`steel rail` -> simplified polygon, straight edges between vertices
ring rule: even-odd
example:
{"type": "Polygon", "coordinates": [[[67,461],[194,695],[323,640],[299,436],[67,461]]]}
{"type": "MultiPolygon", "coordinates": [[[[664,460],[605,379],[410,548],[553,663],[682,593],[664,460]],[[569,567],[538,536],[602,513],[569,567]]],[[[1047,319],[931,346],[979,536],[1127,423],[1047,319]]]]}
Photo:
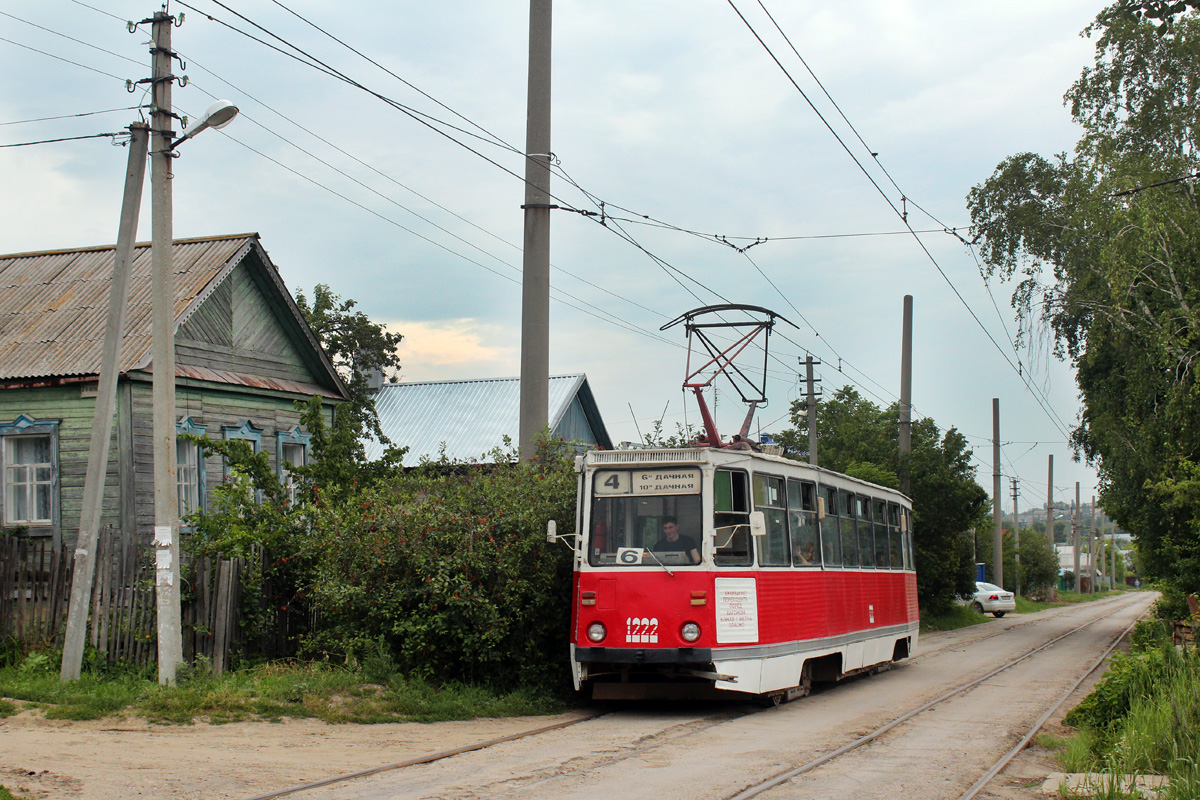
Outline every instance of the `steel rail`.
{"type": "Polygon", "coordinates": [[[604,713],[593,713],[578,718],[509,735],[481,742],[352,773],[336,776],[281,790],[255,796],[247,800],[267,800],[314,789],[383,772],[436,761],[532,736],[568,727],[600,717],[604,713]]]}
{"type": "MultiPolygon", "coordinates": [[[[746,800],[757,797],[795,777],[811,771],[881,737],[895,728],[920,714],[969,690],[1002,673],[1062,640],[1110,616],[1120,609],[1113,609],[1034,648],[982,676],[954,688],[910,711],[881,727],[803,765],[785,770],[726,798],[726,800],[746,800]]],[[[1124,631],[1106,651],[1105,657],[1124,636],[1124,631]]],[[[1086,674],[1090,674],[1097,667],[1093,666],[1086,674]]]]}
{"type": "Polygon", "coordinates": [[[1086,679],[1098,669],[1122,640],[1126,637],[1136,624],[1145,616],[1144,612],[1136,618],[1114,640],[1101,656],[1099,656],[1091,666],[1034,724],[1015,746],[997,761],[981,779],[959,798],[959,800],[973,800],[986,786],[997,775],[1024,749],[1051,716],[1064,704],[1086,679]]]}

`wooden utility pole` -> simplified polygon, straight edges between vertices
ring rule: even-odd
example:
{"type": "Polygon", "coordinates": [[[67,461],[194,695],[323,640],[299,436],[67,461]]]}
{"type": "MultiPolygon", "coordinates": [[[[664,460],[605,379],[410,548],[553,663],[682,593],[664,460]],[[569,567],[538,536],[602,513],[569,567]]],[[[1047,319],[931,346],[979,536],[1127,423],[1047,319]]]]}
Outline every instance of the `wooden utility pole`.
{"type": "Polygon", "coordinates": [[[552,209],[550,192],[551,140],[551,64],[552,0],[530,0],[526,165],[525,175],[524,234],[519,442],[520,458],[529,459],[535,456],[535,437],[548,423],[549,337],[549,301],[550,213],[552,209]]]}
{"type": "Polygon", "coordinates": [[[149,131],[145,124],[130,125],[131,140],[114,262],[98,387],[89,448],[82,509],[74,565],[60,676],[64,682],[80,678],[95,568],[106,473],[110,446],[129,291],[129,278],[145,176],[149,131]]]}

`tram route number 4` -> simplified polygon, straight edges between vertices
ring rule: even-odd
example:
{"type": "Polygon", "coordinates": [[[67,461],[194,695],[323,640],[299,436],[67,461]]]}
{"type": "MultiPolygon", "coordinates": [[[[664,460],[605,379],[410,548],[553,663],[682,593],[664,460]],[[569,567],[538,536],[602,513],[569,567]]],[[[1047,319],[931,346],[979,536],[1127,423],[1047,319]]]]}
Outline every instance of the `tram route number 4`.
{"type": "Polygon", "coordinates": [[[659,623],[657,618],[626,618],[626,643],[658,643],[658,629],[659,623]]]}

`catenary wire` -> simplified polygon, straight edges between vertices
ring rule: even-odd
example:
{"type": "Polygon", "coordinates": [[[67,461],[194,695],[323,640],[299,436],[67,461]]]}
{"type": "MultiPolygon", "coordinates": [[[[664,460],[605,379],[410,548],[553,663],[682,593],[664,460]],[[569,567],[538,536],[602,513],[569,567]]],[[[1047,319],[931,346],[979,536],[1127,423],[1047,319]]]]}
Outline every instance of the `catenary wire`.
{"type": "Polygon", "coordinates": [[[0,144],[0,148],[5,148],[30,146],[80,140],[100,138],[115,138],[129,135],[128,131],[120,132],[104,133],[67,137],[63,137],[33,141],[14,143],[0,144]]]}
{"type": "Polygon", "coordinates": [[[0,41],[2,41],[51,58],[60,61],[124,82],[126,79],[105,71],[62,57],[4,37],[0,37],[0,41]]]}

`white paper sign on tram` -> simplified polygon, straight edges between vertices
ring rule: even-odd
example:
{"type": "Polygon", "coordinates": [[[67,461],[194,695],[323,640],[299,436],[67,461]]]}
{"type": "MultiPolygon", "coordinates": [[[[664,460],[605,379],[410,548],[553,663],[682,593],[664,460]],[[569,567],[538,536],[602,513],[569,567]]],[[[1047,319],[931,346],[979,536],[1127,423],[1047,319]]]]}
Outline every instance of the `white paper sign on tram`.
{"type": "Polygon", "coordinates": [[[758,615],[756,589],[756,582],[754,578],[717,578],[713,581],[715,585],[716,637],[718,643],[752,643],[758,641],[758,615]]]}
{"type": "Polygon", "coordinates": [[[665,495],[698,494],[701,490],[701,472],[697,469],[675,469],[671,470],[633,470],[633,495],[665,495]]]}

